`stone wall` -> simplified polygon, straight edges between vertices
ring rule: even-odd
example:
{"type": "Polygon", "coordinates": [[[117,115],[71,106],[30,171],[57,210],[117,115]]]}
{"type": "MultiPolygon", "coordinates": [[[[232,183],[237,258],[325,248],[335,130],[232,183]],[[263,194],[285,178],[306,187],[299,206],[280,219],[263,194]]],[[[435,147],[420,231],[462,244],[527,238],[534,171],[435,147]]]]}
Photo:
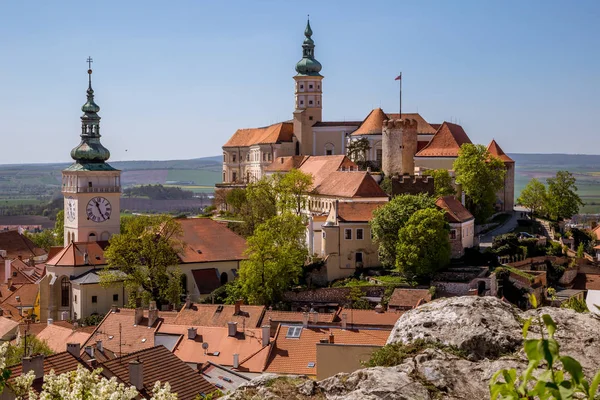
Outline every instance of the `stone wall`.
{"type": "MultiPolygon", "coordinates": [[[[335,287],[333,288],[326,288],[298,291],[289,291],[283,294],[283,300],[292,303],[292,309],[294,310],[299,307],[315,305],[321,305],[326,304],[331,305],[335,304],[342,305],[349,303],[349,296],[352,288],[346,287],[335,287]]],[[[361,289],[366,297],[382,297],[384,294],[386,286],[360,286],[359,288],[361,289]]]]}
{"type": "Polygon", "coordinates": [[[433,195],[435,191],[434,182],[434,178],[430,176],[410,176],[404,175],[397,177],[392,177],[392,196],[403,194],[408,194],[415,195],[421,193],[426,193],[430,195],[433,195]]]}

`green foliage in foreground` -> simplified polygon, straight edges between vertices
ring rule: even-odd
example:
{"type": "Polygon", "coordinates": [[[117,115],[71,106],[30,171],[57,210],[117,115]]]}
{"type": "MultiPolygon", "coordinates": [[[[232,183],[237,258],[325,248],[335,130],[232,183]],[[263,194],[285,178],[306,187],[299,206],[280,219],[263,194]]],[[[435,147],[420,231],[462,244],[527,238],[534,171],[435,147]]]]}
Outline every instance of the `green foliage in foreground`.
{"type": "Polygon", "coordinates": [[[461,358],[467,358],[467,354],[463,351],[453,346],[448,346],[437,342],[433,342],[422,339],[418,339],[407,344],[396,342],[398,343],[387,344],[374,352],[369,360],[362,365],[365,367],[377,367],[375,366],[390,367],[395,366],[400,364],[407,358],[415,355],[428,348],[440,349],[461,358]]]}
{"type": "Polygon", "coordinates": [[[6,353],[6,365],[9,366],[20,364],[24,356],[28,356],[40,354],[49,355],[53,354],[53,352],[44,340],[43,342],[33,335],[27,335],[26,340],[25,337],[21,338],[19,344],[9,344],[6,353]],[[25,348],[25,340],[27,348],[25,348]]]}
{"type": "MultiPolygon", "coordinates": [[[[523,326],[524,350],[529,361],[528,368],[518,376],[516,369],[504,369],[495,373],[490,382],[490,396],[492,400],[503,399],[554,399],[558,400],[577,399],[597,399],[596,393],[600,382],[600,371],[596,374],[591,384],[585,379],[582,368],[579,362],[570,356],[560,356],[559,351],[559,343],[553,338],[557,327],[548,313],[540,316],[529,318],[523,326]],[[541,339],[527,339],[529,327],[532,322],[538,324],[541,334],[541,339]],[[541,366],[545,366],[545,370],[537,376],[533,374],[541,366]]],[[[530,296],[530,301],[534,307],[538,307],[535,296],[530,296]]]]}

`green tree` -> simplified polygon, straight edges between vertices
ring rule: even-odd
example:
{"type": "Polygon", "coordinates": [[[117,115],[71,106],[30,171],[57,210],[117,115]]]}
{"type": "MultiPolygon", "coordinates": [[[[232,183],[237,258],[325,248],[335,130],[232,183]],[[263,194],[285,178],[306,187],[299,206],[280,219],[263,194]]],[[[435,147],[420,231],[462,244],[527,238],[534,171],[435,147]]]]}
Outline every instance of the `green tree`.
{"type": "Polygon", "coordinates": [[[454,195],[457,193],[452,183],[452,178],[448,170],[444,169],[437,169],[429,172],[434,179],[434,184],[435,196],[436,198],[445,196],[454,195]]]}
{"type": "Polygon", "coordinates": [[[431,277],[435,272],[449,264],[451,254],[448,225],[445,219],[444,212],[436,209],[423,209],[415,212],[399,232],[396,253],[396,266],[400,272],[410,279],[414,277],[431,277]]]}
{"type": "Polygon", "coordinates": [[[49,355],[53,354],[53,352],[45,341],[40,340],[34,335],[28,334],[20,339],[19,344],[9,344],[6,354],[6,365],[9,366],[20,364],[23,357],[40,354],[49,355]]]}
{"type": "Polygon", "coordinates": [[[545,205],[547,200],[547,196],[546,189],[545,185],[535,178],[532,178],[525,187],[522,191],[518,199],[518,203],[530,209],[532,216],[541,211],[545,205]]]}
{"type": "Polygon", "coordinates": [[[247,260],[242,261],[239,273],[239,284],[240,294],[251,304],[272,304],[281,298],[282,294],[293,284],[297,282],[302,272],[302,268],[307,256],[307,249],[305,243],[305,228],[302,218],[290,212],[285,212],[270,219],[257,227],[253,235],[248,238],[247,260]]]}
{"type": "Polygon", "coordinates": [[[569,218],[578,213],[579,207],[585,205],[577,194],[576,178],[572,174],[567,171],[558,171],[555,177],[547,179],[548,186],[547,205],[548,212],[553,219],[562,219],[569,218]]]}
{"type": "Polygon", "coordinates": [[[391,196],[392,194],[393,189],[392,182],[391,178],[388,176],[384,176],[380,183],[380,186],[383,191],[387,194],[391,196]]]}
{"type": "Polygon", "coordinates": [[[503,162],[498,158],[491,155],[483,145],[477,145],[468,143],[461,146],[458,157],[455,161],[453,165],[456,176],[456,183],[460,184],[467,197],[467,207],[479,222],[483,222],[489,218],[494,212],[494,206],[496,199],[496,193],[502,188],[504,183],[505,169],[503,162]]]}
{"type": "Polygon", "coordinates": [[[232,208],[234,213],[238,214],[246,202],[246,196],[245,189],[238,188],[234,188],[227,192],[226,197],[226,203],[232,208]]]}
{"type": "Polygon", "coordinates": [[[46,229],[37,233],[25,232],[25,236],[29,238],[35,245],[35,246],[44,249],[47,253],[51,247],[61,245],[63,244],[63,237],[59,237],[55,236],[54,230],[46,229]]]}
{"type": "Polygon", "coordinates": [[[246,201],[240,210],[239,217],[244,223],[239,233],[246,237],[251,236],[254,232],[257,226],[277,215],[278,196],[277,189],[279,179],[282,178],[277,174],[272,176],[265,176],[258,181],[248,184],[246,188],[246,201]]]}
{"type": "Polygon", "coordinates": [[[379,258],[383,265],[387,267],[394,267],[396,260],[396,245],[398,241],[398,232],[415,212],[419,210],[428,208],[435,209],[435,200],[426,194],[410,195],[406,194],[397,196],[383,206],[375,210],[373,218],[370,223],[373,238],[378,245],[379,258]]]}
{"type": "Polygon", "coordinates": [[[347,147],[347,155],[351,160],[360,165],[365,165],[367,161],[367,155],[371,147],[368,138],[361,138],[359,139],[351,140],[347,147]]]}
{"type": "Polygon", "coordinates": [[[299,216],[306,205],[307,193],[312,189],[313,179],[312,175],[303,172],[297,169],[293,169],[278,179],[278,183],[277,187],[279,195],[279,209],[282,211],[291,211],[299,216]]]}
{"type": "Polygon", "coordinates": [[[181,226],[177,220],[165,215],[158,216],[137,216],[125,219],[121,233],[112,237],[110,243],[104,254],[108,264],[106,268],[101,272],[101,282],[105,287],[122,281],[130,293],[130,303],[134,303],[139,298],[156,301],[158,307],[178,299],[181,293],[180,280],[180,272],[177,266],[179,262],[178,254],[182,252],[183,244],[181,240],[182,232],[181,226]],[[173,292],[177,287],[179,291],[176,296],[173,292]]]}
{"type": "Polygon", "coordinates": [[[59,210],[56,216],[54,232],[55,236],[57,239],[58,244],[56,245],[62,245],[64,240],[64,210],[59,210]]]}

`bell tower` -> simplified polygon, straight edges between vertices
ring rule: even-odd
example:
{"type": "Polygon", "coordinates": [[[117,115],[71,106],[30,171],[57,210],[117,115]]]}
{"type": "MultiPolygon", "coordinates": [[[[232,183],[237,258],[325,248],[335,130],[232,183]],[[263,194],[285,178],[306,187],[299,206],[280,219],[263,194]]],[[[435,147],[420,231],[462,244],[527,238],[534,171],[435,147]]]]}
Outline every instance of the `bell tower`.
{"type": "Polygon", "coordinates": [[[83,115],[81,116],[82,126],[80,144],[73,149],[71,153],[74,163],[62,171],[62,192],[64,196],[64,244],[65,248],[70,242],[82,242],[108,240],[112,235],[120,233],[120,200],[121,184],[120,180],[121,172],[106,163],[110,156],[110,152],[100,143],[100,118],[97,114],[101,109],[94,101],[94,92],[92,88],[92,71],[91,67],[92,59],[88,57],[88,78],[87,101],[82,107],[83,115]]]}
{"type": "Polygon", "coordinates": [[[295,84],[295,108],[293,122],[294,133],[299,143],[298,151],[299,155],[312,155],[313,151],[313,137],[312,126],[316,123],[322,120],[322,81],[323,77],[320,73],[322,66],[314,57],[314,52],[315,44],[311,37],[313,33],[309,21],[307,23],[304,34],[305,38],[302,46],[303,50],[303,56],[296,66],[297,75],[294,76],[295,84]]]}

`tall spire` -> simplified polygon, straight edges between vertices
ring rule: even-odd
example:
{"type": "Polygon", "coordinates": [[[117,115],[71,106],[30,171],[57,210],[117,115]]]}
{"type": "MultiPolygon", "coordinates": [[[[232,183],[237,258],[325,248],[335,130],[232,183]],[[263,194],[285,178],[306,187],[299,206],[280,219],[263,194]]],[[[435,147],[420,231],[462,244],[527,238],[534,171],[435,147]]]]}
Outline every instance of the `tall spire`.
{"type": "Polygon", "coordinates": [[[93,61],[90,56],[87,60],[88,66],[88,78],[87,101],[81,108],[84,113],[81,117],[82,122],[81,143],[71,151],[71,156],[76,162],[81,164],[96,163],[103,163],[110,158],[110,153],[100,142],[100,117],[97,113],[100,111],[100,107],[94,102],[94,93],[91,80],[92,74],[91,64],[93,61]]]}
{"type": "Polygon", "coordinates": [[[321,64],[314,58],[314,51],[315,45],[312,39],[312,35],[313,33],[310,25],[310,21],[308,18],[306,27],[304,32],[305,38],[302,46],[303,50],[303,55],[302,59],[298,62],[296,66],[296,70],[299,75],[320,76],[319,72],[322,68],[321,64]]]}

